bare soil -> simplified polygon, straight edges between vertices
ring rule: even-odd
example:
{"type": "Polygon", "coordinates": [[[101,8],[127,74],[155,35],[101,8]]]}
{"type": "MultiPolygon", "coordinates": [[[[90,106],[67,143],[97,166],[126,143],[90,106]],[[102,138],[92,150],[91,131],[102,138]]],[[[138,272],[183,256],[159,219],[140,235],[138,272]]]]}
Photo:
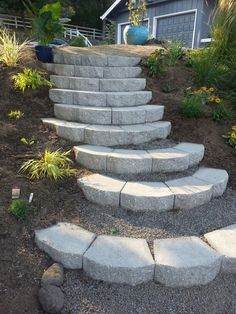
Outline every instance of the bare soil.
{"type": "MultiPolygon", "coordinates": [[[[53,116],[53,105],[48,97],[48,89],[44,88],[39,91],[27,91],[23,94],[12,89],[11,75],[20,69],[9,69],[1,66],[0,74],[0,207],[0,314],[20,314],[24,313],[39,314],[43,313],[37,301],[37,293],[43,271],[51,264],[51,260],[34,245],[34,229],[45,227],[60,221],[71,221],[83,225],[87,212],[91,209],[90,205],[77,187],[75,177],[55,184],[46,180],[38,181],[31,181],[24,175],[18,172],[23,162],[34,157],[46,148],[55,149],[59,148],[70,149],[72,144],[58,138],[54,132],[47,129],[41,123],[41,118],[53,116]],[[13,187],[21,187],[21,197],[28,197],[30,193],[34,192],[34,199],[32,205],[32,212],[24,222],[17,221],[8,211],[11,200],[11,191],[13,187]],[[17,120],[9,120],[7,113],[11,110],[21,110],[25,115],[17,120]],[[30,147],[19,142],[22,137],[29,138],[34,135],[38,143],[30,147]]],[[[222,137],[230,128],[235,123],[235,119],[218,124],[207,118],[197,119],[184,119],[179,112],[179,104],[183,93],[183,89],[191,85],[191,70],[178,63],[175,69],[171,69],[171,73],[167,73],[158,79],[148,78],[147,88],[153,91],[153,103],[163,103],[166,107],[165,119],[172,121],[172,138],[176,141],[188,141],[205,144],[206,154],[202,165],[214,167],[224,168],[230,173],[230,188],[234,193],[236,186],[236,151],[228,146],[222,137]],[[170,77],[174,90],[171,94],[166,94],[162,92],[163,85],[170,82],[170,77]]],[[[78,169],[78,175],[85,173],[85,169],[78,169]]],[[[107,214],[103,214],[105,227],[107,214]]],[[[114,47],[114,54],[121,48],[114,47]]],[[[145,47],[145,51],[149,51],[154,49],[145,47]]],[[[30,66],[40,68],[37,63],[30,66]]],[[[90,210],[88,217],[93,215],[90,210]]],[[[92,309],[89,313],[96,313],[92,309]]],[[[141,225],[141,216],[139,220],[141,225]]]]}

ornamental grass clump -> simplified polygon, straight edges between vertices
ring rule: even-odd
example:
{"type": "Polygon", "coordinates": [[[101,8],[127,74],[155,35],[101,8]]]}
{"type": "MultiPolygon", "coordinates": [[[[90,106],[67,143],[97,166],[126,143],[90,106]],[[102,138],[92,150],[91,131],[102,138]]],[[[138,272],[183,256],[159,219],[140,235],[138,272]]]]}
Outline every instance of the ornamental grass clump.
{"type": "Polygon", "coordinates": [[[236,149],[236,125],[232,126],[230,133],[229,131],[227,135],[223,135],[223,136],[227,141],[228,144],[232,147],[236,149]]]}
{"type": "Polygon", "coordinates": [[[57,181],[64,178],[74,176],[76,173],[76,169],[71,169],[72,160],[68,157],[71,151],[64,152],[60,149],[53,151],[47,149],[41,154],[40,154],[38,159],[32,159],[26,162],[21,166],[20,171],[29,173],[31,179],[42,179],[47,178],[53,181],[57,181]]]}
{"type": "Polygon", "coordinates": [[[185,97],[184,97],[181,103],[181,112],[183,115],[184,116],[188,118],[199,118],[203,116],[205,112],[203,105],[201,96],[197,94],[192,94],[185,97]]]}
{"type": "Polygon", "coordinates": [[[17,220],[24,220],[31,210],[30,205],[28,201],[29,200],[21,199],[12,200],[12,201],[10,205],[9,212],[13,215],[14,215],[17,220]]]}
{"type": "Polygon", "coordinates": [[[27,47],[28,41],[26,40],[20,44],[16,37],[15,33],[10,33],[10,31],[6,29],[0,29],[0,62],[3,62],[6,66],[11,67],[16,67],[18,63],[24,59],[29,57],[31,53],[30,52],[29,48],[27,47]]]}

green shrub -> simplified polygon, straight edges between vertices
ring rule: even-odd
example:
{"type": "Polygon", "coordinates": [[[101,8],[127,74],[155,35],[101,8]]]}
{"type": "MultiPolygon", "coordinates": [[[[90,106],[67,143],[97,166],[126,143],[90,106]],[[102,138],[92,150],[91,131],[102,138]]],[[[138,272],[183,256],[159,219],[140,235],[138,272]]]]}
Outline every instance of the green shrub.
{"type": "Polygon", "coordinates": [[[220,120],[225,120],[229,118],[231,114],[229,110],[223,105],[225,104],[218,104],[217,106],[212,109],[212,119],[217,122],[222,121],[220,120]]]}
{"type": "Polygon", "coordinates": [[[11,119],[18,119],[24,116],[24,113],[19,110],[15,111],[10,111],[8,114],[8,118],[11,119]]]}
{"type": "Polygon", "coordinates": [[[9,209],[10,213],[14,215],[17,220],[24,220],[30,211],[31,210],[30,207],[28,200],[20,199],[16,199],[18,200],[12,200],[12,202],[9,209]]]}
{"type": "Polygon", "coordinates": [[[86,47],[85,39],[81,36],[77,36],[79,37],[75,37],[70,41],[69,45],[70,43],[70,46],[81,47],[86,47]]]}
{"type": "Polygon", "coordinates": [[[24,73],[16,73],[18,74],[12,76],[13,82],[14,80],[14,85],[15,89],[18,89],[23,92],[28,88],[32,88],[34,90],[38,89],[44,86],[46,86],[50,88],[53,86],[52,83],[43,77],[43,73],[39,72],[39,71],[26,68],[25,68],[23,72],[24,73]]]}
{"type": "Polygon", "coordinates": [[[223,135],[223,136],[227,141],[227,143],[231,146],[236,149],[236,125],[232,126],[230,133],[229,131],[227,135],[223,135]]]}
{"type": "Polygon", "coordinates": [[[171,93],[173,90],[172,86],[169,84],[165,84],[162,89],[164,93],[171,93]]]}
{"type": "Polygon", "coordinates": [[[22,60],[30,55],[30,51],[28,47],[27,46],[28,41],[24,41],[23,43],[19,43],[14,32],[12,33],[9,31],[5,29],[0,29],[0,62],[2,62],[9,67],[14,67],[22,60]]]}
{"type": "Polygon", "coordinates": [[[172,41],[174,42],[170,42],[168,49],[167,56],[167,63],[170,67],[171,66],[175,65],[176,62],[183,57],[185,53],[180,42],[178,42],[172,41]]]}
{"type": "Polygon", "coordinates": [[[53,152],[46,149],[43,153],[39,155],[39,159],[32,159],[24,163],[20,169],[20,171],[29,173],[31,179],[40,179],[47,178],[56,181],[63,178],[68,177],[75,175],[76,171],[69,166],[73,163],[69,158],[70,151],[63,152],[59,149],[53,152]]]}
{"type": "Polygon", "coordinates": [[[158,76],[166,71],[166,54],[164,49],[157,49],[152,53],[151,53],[147,60],[147,62],[146,64],[148,68],[149,72],[152,77],[158,77],[158,76]]]}
{"type": "Polygon", "coordinates": [[[204,107],[203,109],[202,99],[200,95],[194,94],[195,95],[190,95],[183,98],[181,105],[181,112],[185,117],[192,118],[199,118],[203,116],[205,112],[204,107]]]}

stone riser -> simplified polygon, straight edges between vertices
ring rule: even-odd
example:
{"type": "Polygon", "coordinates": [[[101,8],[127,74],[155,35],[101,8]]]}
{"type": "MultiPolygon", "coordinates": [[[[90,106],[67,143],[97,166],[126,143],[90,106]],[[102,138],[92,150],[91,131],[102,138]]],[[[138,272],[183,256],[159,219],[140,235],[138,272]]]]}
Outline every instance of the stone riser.
{"type": "Polygon", "coordinates": [[[83,177],[78,179],[78,183],[86,198],[90,201],[97,204],[123,208],[135,211],[156,211],[161,212],[176,209],[190,209],[208,203],[212,198],[220,196],[223,194],[226,188],[228,180],[228,173],[224,170],[206,168],[202,168],[191,176],[164,182],[128,182],[97,174],[83,177]]]}
{"type": "Polygon", "coordinates": [[[123,283],[131,285],[135,285],[153,280],[171,287],[189,287],[197,285],[203,285],[212,281],[220,271],[224,273],[236,273],[236,251],[234,246],[236,235],[236,225],[232,225],[209,233],[204,235],[205,239],[215,248],[215,250],[199,238],[194,236],[190,237],[182,237],[170,239],[162,239],[154,240],[153,246],[154,250],[154,259],[145,239],[138,239],[132,238],[102,235],[98,236],[80,227],[66,223],[60,223],[49,228],[35,231],[35,238],[37,245],[55,261],[70,269],[82,269],[90,276],[95,279],[113,283],[123,283]]]}
{"type": "Polygon", "coordinates": [[[141,91],[145,89],[146,85],[146,79],[142,78],[122,79],[102,79],[73,77],[63,76],[59,76],[51,75],[50,78],[51,82],[59,89],[68,89],[84,91],[105,92],[124,92],[141,91]]]}
{"type": "Polygon", "coordinates": [[[134,78],[138,77],[141,73],[142,71],[140,67],[103,67],[81,66],[76,66],[72,65],[47,63],[43,63],[42,66],[48,71],[60,76],[78,77],[93,78],[119,79],[128,78],[134,78]]]}
{"type": "Polygon", "coordinates": [[[139,57],[116,56],[105,56],[93,55],[73,53],[59,53],[55,51],[54,50],[53,59],[54,63],[64,64],[77,65],[87,66],[118,67],[132,67],[138,65],[142,59],[139,57]]]}
{"type": "Polygon", "coordinates": [[[158,121],[162,119],[164,112],[164,107],[157,105],[146,105],[134,107],[120,107],[115,108],[109,107],[91,107],[72,105],[58,104],[54,104],[54,113],[55,117],[62,120],[93,124],[110,125],[124,125],[141,124],[158,121]]]}
{"type": "Polygon", "coordinates": [[[97,171],[110,172],[116,174],[132,174],[147,173],[162,172],[162,173],[183,171],[194,165],[198,164],[202,159],[204,155],[204,146],[199,144],[183,143],[169,149],[138,150],[120,149],[114,149],[105,147],[89,145],[74,146],[75,157],[76,161],[82,166],[91,170],[97,171]]]}
{"type": "Polygon", "coordinates": [[[151,141],[155,139],[162,139],[166,138],[169,134],[171,129],[171,123],[162,121],[153,123],[133,125],[121,126],[114,126],[90,125],[82,124],[74,122],[70,122],[59,120],[52,118],[45,118],[47,119],[42,119],[43,123],[51,127],[54,127],[58,136],[71,141],[79,143],[83,143],[96,145],[111,146],[119,145],[138,144],[145,143],[151,141]]]}
{"type": "Polygon", "coordinates": [[[50,99],[55,103],[65,104],[72,105],[91,106],[96,107],[127,107],[143,105],[148,103],[152,98],[152,92],[148,91],[126,92],[98,92],[80,91],[64,89],[50,89],[49,94],[50,99]]]}

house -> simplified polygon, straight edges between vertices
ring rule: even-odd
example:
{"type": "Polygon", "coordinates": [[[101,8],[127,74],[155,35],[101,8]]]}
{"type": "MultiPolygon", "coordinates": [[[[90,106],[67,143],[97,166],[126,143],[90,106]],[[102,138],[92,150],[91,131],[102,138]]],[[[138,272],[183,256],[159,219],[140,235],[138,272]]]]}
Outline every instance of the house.
{"type": "MultiPolygon", "coordinates": [[[[209,35],[210,31],[210,20],[213,11],[216,4],[217,0],[147,0],[147,17],[143,23],[149,28],[149,34],[153,37],[159,40],[169,39],[182,42],[184,46],[192,48],[198,48],[202,43],[210,41],[209,35]]],[[[116,24],[116,44],[123,44],[123,31],[125,26],[129,24],[128,19],[129,13],[127,7],[127,0],[116,0],[101,17],[105,24],[106,19],[114,20],[116,24]]]]}

